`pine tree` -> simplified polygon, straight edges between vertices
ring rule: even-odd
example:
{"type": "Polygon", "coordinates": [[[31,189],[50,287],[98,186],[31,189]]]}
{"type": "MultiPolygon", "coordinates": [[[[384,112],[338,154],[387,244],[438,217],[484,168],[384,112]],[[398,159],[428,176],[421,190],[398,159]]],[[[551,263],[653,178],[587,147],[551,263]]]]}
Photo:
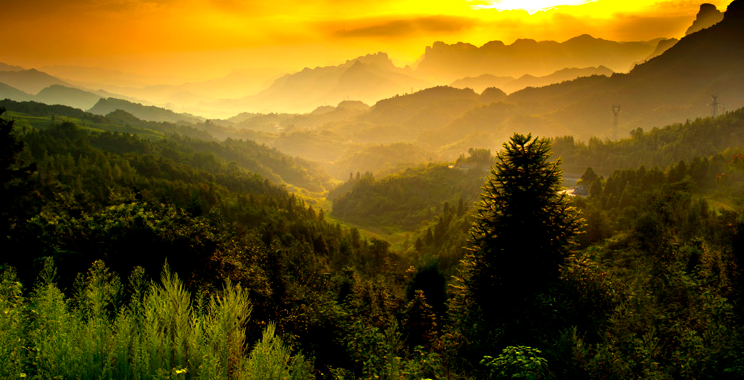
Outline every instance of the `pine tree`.
{"type": "Polygon", "coordinates": [[[424,244],[427,246],[431,245],[434,241],[434,236],[433,236],[431,228],[428,228],[425,237],[424,244]]]}
{"type": "MultiPolygon", "coordinates": [[[[455,288],[452,312],[470,326],[481,325],[476,329],[463,325],[465,329],[470,329],[471,339],[478,339],[500,328],[513,334],[519,331],[515,326],[531,318],[530,311],[537,295],[545,292],[559,277],[559,268],[565,261],[581,223],[574,208],[569,206],[567,196],[560,192],[561,177],[560,162],[549,162],[550,145],[547,139],[533,139],[531,135],[515,134],[500,153],[483,190],[471,234],[469,252],[464,259],[459,284],[455,288]]],[[[491,344],[483,341],[480,346],[491,344]]]]}

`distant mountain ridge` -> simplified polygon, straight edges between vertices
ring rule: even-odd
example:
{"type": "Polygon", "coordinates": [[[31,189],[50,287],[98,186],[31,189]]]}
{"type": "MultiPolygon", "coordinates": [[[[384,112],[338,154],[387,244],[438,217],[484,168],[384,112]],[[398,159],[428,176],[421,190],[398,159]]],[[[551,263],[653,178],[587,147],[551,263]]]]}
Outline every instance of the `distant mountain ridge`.
{"type": "MultiPolygon", "coordinates": [[[[90,91],[85,88],[99,88],[91,82],[80,81],[80,72],[70,69],[66,72],[77,72],[77,84],[86,83],[83,88],[35,69],[26,70],[17,66],[0,63],[0,82],[8,86],[0,86],[0,94],[14,100],[36,100],[48,103],[57,103],[85,109],[93,108],[100,98],[123,98],[131,103],[152,104],[174,110],[174,114],[181,110],[224,118],[244,112],[279,113],[311,112],[321,106],[337,104],[345,100],[358,100],[368,104],[440,85],[450,85],[460,88],[470,87],[481,93],[485,88],[496,87],[510,94],[528,87],[540,87],[585,76],[598,75],[610,76],[614,72],[623,72],[663,54],[677,43],[676,39],[660,39],[636,42],[622,42],[610,41],[584,34],[563,42],[520,39],[508,45],[500,41],[492,41],[480,47],[465,43],[449,44],[437,42],[427,48],[415,69],[396,67],[388,56],[383,52],[357,57],[338,65],[310,68],[280,77],[258,94],[234,99],[222,99],[206,89],[215,89],[227,82],[238,82],[245,77],[237,74],[217,80],[179,85],[154,85],[139,89],[128,88],[130,97],[119,96],[115,87],[109,87],[105,90],[90,91]]],[[[689,31],[712,26],[720,13],[712,4],[702,4],[695,20],[689,31]]],[[[144,112],[138,116],[155,120],[175,121],[173,115],[144,112]]],[[[231,95],[238,96],[240,85],[235,84],[231,95]]],[[[529,91],[514,97],[521,100],[529,91]]],[[[559,99],[562,105],[571,99],[559,99]]],[[[559,90],[553,89],[542,93],[547,94],[559,90]]]]}
{"type": "Polygon", "coordinates": [[[567,68],[559,70],[549,75],[537,77],[527,74],[518,78],[508,77],[499,77],[489,74],[484,74],[480,76],[463,78],[452,82],[451,86],[458,88],[470,88],[479,93],[490,87],[496,87],[508,93],[520,90],[527,87],[540,87],[573,79],[595,75],[610,76],[615,72],[604,66],[599,67],[577,68],[567,68]]]}
{"type": "Polygon", "coordinates": [[[0,71],[0,82],[8,85],[29,94],[36,94],[43,89],[53,85],[59,85],[67,87],[74,87],[74,86],[60,79],[35,69],[29,69],[27,70],[20,70],[0,71]]]}
{"type": "MultiPolygon", "coordinates": [[[[450,124],[447,129],[434,132],[440,136],[457,134],[462,140],[460,146],[494,146],[514,132],[529,132],[543,136],[572,135],[583,140],[596,136],[610,138],[625,136],[633,129],[659,127],[683,120],[712,115],[712,94],[730,110],[744,106],[744,6],[744,0],[736,0],[729,5],[722,22],[685,37],[662,54],[636,67],[627,74],[615,74],[610,77],[588,77],[540,88],[529,88],[513,93],[503,102],[475,108],[450,124]],[[612,107],[620,105],[617,130],[614,129],[612,107]]],[[[719,106],[718,113],[724,110],[719,106]]]]}
{"type": "Polygon", "coordinates": [[[102,97],[97,94],[83,90],[58,84],[53,84],[44,88],[35,95],[27,93],[4,83],[0,82],[0,99],[8,99],[16,101],[35,101],[51,105],[55,104],[78,108],[82,110],[86,110],[92,107],[102,97]]]}
{"type": "Polygon", "coordinates": [[[0,62],[0,71],[22,71],[25,69],[19,66],[11,65],[0,62]]]}
{"type": "Polygon", "coordinates": [[[617,72],[629,70],[635,62],[642,60],[654,51],[659,40],[640,42],[617,42],[597,38],[584,34],[559,43],[555,41],[537,41],[529,39],[519,39],[508,46],[500,41],[491,41],[480,47],[466,43],[448,44],[437,42],[427,48],[415,71],[420,76],[451,78],[450,81],[465,77],[486,74],[517,77],[525,74],[543,76],[565,68],[606,66],[617,72]]]}
{"type": "Polygon", "coordinates": [[[48,104],[59,104],[87,110],[94,106],[102,96],[93,93],[75,88],[72,88],[60,85],[52,85],[40,91],[33,99],[36,101],[48,104]]]}
{"type": "MultiPolygon", "coordinates": [[[[316,124],[304,130],[291,130],[299,119],[289,116],[269,122],[275,136],[261,135],[265,143],[289,153],[332,163],[339,160],[345,149],[355,149],[364,144],[389,144],[402,142],[411,144],[421,151],[430,151],[443,157],[455,157],[471,148],[496,149],[515,132],[528,133],[543,137],[571,136],[584,141],[594,138],[620,139],[639,127],[648,130],[682,121],[711,115],[711,95],[717,95],[729,110],[744,106],[744,13],[739,7],[743,0],[734,0],[721,23],[685,37],[668,49],[658,40],[656,44],[665,52],[645,62],[641,62],[627,74],[593,75],[542,87],[529,87],[507,95],[494,88],[487,88],[480,96],[472,90],[440,86],[379,100],[369,110],[326,124],[316,124]],[[613,106],[619,106],[618,123],[614,126],[613,106]]],[[[268,116],[253,116],[251,129],[268,124],[268,116]]],[[[323,115],[333,109],[325,107],[318,110],[317,115],[323,115]]]]}
{"type": "MultiPolygon", "coordinates": [[[[11,71],[0,71],[0,99],[8,99],[16,101],[34,101],[51,105],[62,105],[76,108],[100,115],[106,115],[118,109],[126,111],[143,120],[161,122],[177,123],[181,122],[196,123],[203,121],[203,118],[184,113],[179,114],[169,110],[153,106],[148,106],[126,100],[103,96],[113,95],[101,89],[96,93],[77,88],[60,79],[35,69],[26,70],[17,66],[19,70],[11,71]]],[[[0,68],[15,68],[16,66],[1,64],[0,68]]]]}
{"type": "Polygon", "coordinates": [[[161,122],[167,122],[176,124],[185,122],[190,123],[196,123],[203,122],[204,119],[190,114],[180,113],[176,113],[168,109],[152,106],[148,106],[120,99],[112,98],[101,99],[87,112],[100,115],[107,115],[117,110],[122,110],[127,112],[142,120],[161,122]]]}
{"type": "Polygon", "coordinates": [[[16,101],[34,101],[52,105],[56,104],[87,110],[94,106],[102,98],[122,98],[130,101],[134,99],[102,90],[90,91],[80,88],[45,72],[34,69],[25,69],[21,67],[0,63],[0,69],[7,69],[4,71],[0,70],[0,99],[8,99],[16,101]]]}
{"type": "MultiPolygon", "coordinates": [[[[711,95],[717,95],[719,103],[724,103],[728,110],[744,107],[744,7],[741,0],[734,0],[726,11],[723,22],[685,37],[660,55],[640,64],[626,74],[584,77],[539,88],[525,88],[506,96],[487,98],[468,91],[443,87],[427,89],[413,94],[386,99],[375,104],[372,109],[344,127],[334,127],[332,131],[352,142],[365,143],[390,143],[394,134],[401,141],[409,142],[447,157],[456,156],[472,147],[495,149],[515,132],[551,137],[570,135],[585,141],[591,138],[621,138],[636,128],[651,129],[682,121],[712,115],[711,95]],[[614,126],[613,106],[619,106],[618,123],[614,126]]],[[[719,105],[716,112],[723,113],[723,108],[719,105]]]]}
{"type": "Polygon", "coordinates": [[[6,84],[0,82],[0,99],[9,99],[19,101],[24,101],[31,100],[33,96],[6,84]]]}
{"type": "Polygon", "coordinates": [[[373,103],[380,99],[390,97],[397,94],[410,92],[412,88],[419,89],[427,87],[428,83],[414,77],[411,69],[397,68],[385,53],[377,53],[351,59],[340,65],[311,68],[306,68],[299,72],[276,79],[271,86],[255,95],[236,100],[228,100],[217,103],[219,107],[228,108],[243,107],[247,110],[255,111],[288,112],[309,112],[322,105],[337,104],[344,100],[357,100],[367,103],[373,103]]]}

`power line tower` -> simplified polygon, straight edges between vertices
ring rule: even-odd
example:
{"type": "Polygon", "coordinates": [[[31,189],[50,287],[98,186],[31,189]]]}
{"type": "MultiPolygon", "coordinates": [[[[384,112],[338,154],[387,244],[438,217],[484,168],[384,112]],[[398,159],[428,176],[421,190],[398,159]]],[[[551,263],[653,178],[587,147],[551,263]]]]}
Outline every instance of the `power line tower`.
{"type": "Polygon", "coordinates": [[[712,99],[713,99],[712,103],[710,105],[712,108],[712,116],[714,119],[717,115],[717,112],[718,106],[723,106],[723,104],[718,102],[718,96],[716,95],[712,95],[712,99]]]}
{"type": "Polygon", "coordinates": [[[614,105],[613,104],[612,109],[614,116],[613,128],[612,133],[612,139],[617,139],[618,131],[618,115],[620,111],[621,110],[620,105],[614,105]]]}

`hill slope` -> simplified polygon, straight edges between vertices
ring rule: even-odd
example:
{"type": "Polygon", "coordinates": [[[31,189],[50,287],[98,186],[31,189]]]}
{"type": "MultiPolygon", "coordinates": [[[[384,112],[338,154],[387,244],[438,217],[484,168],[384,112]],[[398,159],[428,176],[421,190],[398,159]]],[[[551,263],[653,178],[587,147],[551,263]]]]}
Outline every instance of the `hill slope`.
{"type": "Polygon", "coordinates": [[[32,96],[24,92],[6,84],[0,82],[0,99],[9,99],[19,101],[31,100],[32,96]]]}
{"type": "Polygon", "coordinates": [[[33,99],[37,101],[48,104],[58,104],[65,105],[86,110],[92,108],[101,97],[93,93],[75,88],[67,87],[60,85],[52,85],[40,91],[33,99]]]}
{"type": "Polygon", "coordinates": [[[150,121],[175,123],[186,122],[192,123],[204,121],[202,119],[189,114],[176,113],[167,109],[153,106],[148,106],[119,99],[113,98],[101,99],[88,111],[95,114],[104,115],[117,110],[123,110],[128,112],[141,119],[150,121]]]}
{"type": "Polygon", "coordinates": [[[69,87],[74,87],[60,79],[35,69],[30,69],[28,70],[24,70],[0,71],[0,83],[4,83],[27,93],[35,94],[43,89],[52,85],[59,85],[69,87]]]}

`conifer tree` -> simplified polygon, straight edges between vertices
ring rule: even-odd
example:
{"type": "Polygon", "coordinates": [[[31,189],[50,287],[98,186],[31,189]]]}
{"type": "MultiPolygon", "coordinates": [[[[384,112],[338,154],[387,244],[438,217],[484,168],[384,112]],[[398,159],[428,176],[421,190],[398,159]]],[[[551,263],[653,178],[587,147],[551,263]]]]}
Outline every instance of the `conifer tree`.
{"type": "MultiPolygon", "coordinates": [[[[499,153],[491,175],[484,186],[471,234],[469,252],[463,260],[460,281],[456,286],[451,311],[453,317],[464,318],[461,322],[470,325],[463,328],[470,329],[470,339],[478,339],[499,329],[515,332],[526,326],[516,327],[535,316],[530,315],[537,295],[545,292],[559,277],[559,269],[566,259],[581,222],[575,209],[569,206],[567,196],[560,192],[561,179],[560,160],[549,163],[550,147],[548,140],[515,134],[499,153]],[[476,324],[482,331],[471,330],[476,324]]],[[[481,347],[492,344],[481,341],[481,347]]]]}

